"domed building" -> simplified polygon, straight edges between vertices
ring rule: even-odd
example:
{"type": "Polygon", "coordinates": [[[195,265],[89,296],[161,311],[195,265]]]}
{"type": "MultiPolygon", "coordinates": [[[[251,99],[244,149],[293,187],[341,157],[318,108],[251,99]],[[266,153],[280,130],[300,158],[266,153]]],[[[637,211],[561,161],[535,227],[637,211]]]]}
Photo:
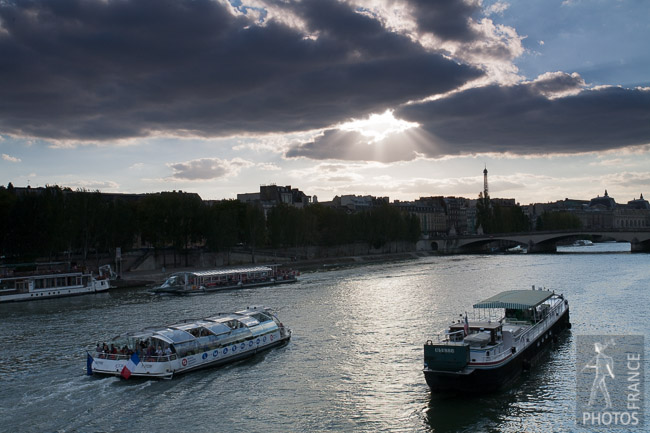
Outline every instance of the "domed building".
{"type": "Polygon", "coordinates": [[[650,210],[650,203],[646,200],[643,198],[643,194],[641,194],[639,199],[635,199],[627,202],[627,204],[629,208],[633,209],[646,210],[650,210]]]}
{"type": "Polygon", "coordinates": [[[614,199],[609,196],[606,189],[603,197],[599,196],[590,200],[589,207],[592,208],[596,207],[605,210],[614,210],[617,205],[614,199]]]}

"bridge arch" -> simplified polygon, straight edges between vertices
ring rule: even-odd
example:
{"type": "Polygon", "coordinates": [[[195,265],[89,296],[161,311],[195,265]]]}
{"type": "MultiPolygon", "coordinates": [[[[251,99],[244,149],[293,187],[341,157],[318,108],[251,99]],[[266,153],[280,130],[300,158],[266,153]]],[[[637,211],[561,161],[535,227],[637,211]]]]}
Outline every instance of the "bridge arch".
{"type": "Polygon", "coordinates": [[[556,231],[479,235],[457,236],[430,240],[431,250],[451,254],[474,253],[483,253],[492,251],[490,245],[503,247],[509,243],[513,246],[518,245],[526,246],[529,253],[545,253],[557,251],[557,243],[562,240],[580,238],[588,238],[598,241],[610,240],[622,242],[630,242],[632,252],[650,252],[650,230],[646,229],[641,230],[607,229],[608,230],[570,231],[556,231]]]}

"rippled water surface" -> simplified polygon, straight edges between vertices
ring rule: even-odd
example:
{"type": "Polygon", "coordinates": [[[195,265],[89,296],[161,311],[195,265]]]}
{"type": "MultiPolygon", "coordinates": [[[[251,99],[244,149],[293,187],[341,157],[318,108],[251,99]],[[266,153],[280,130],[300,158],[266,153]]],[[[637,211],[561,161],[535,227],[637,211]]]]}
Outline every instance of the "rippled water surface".
{"type": "Polygon", "coordinates": [[[116,290],[106,294],[0,305],[0,431],[102,431],[289,432],[296,431],[513,432],[582,431],[575,425],[575,337],[581,334],[647,334],[650,327],[650,255],[625,253],[626,243],[567,249],[552,255],[507,255],[430,257],[417,260],[350,267],[303,274],[300,281],[294,285],[239,290],[184,298],[151,296],[142,289],[116,290]],[[480,397],[455,397],[431,395],[422,375],[423,343],[477,301],[503,290],[527,288],[534,284],[564,293],[570,301],[572,330],[562,338],[544,362],[507,391],[480,397]],[[194,372],[166,382],[85,377],[85,349],[125,331],[238,309],[255,303],[275,307],[281,320],[294,331],[289,345],[225,367],[194,372]]]}

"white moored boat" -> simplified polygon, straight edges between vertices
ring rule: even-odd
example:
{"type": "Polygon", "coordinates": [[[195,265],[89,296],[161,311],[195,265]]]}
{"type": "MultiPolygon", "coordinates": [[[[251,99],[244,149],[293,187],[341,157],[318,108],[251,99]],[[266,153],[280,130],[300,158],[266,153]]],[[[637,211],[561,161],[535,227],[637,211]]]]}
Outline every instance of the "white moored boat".
{"type": "Polygon", "coordinates": [[[107,344],[99,345],[88,354],[88,373],[121,376],[125,378],[132,376],[171,379],[174,375],[194,370],[223,364],[255,355],[260,352],[288,342],[291,336],[291,331],[283,325],[270,309],[260,306],[251,306],[244,310],[232,313],[220,313],[204,319],[181,322],[173,325],[151,328],[138,332],[129,333],[116,337],[107,344]]]}
{"type": "Polygon", "coordinates": [[[0,278],[0,302],[8,302],[32,300],[88,294],[106,291],[111,287],[110,278],[113,274],[109,266],[105,266],[100,269],[100,274],[96,278],[91,272],[58,272],[52,271],[10,276],[0,278]]]}

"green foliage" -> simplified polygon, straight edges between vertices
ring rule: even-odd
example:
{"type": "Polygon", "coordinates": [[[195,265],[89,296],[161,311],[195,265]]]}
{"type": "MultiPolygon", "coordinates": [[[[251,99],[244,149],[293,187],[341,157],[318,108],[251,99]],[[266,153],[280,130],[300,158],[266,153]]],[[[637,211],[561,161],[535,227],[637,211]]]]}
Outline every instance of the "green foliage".
{"type": "Polygon", "coordinates": [[[293,247],[307,245],[332,246],[360,242],[367,242],[375,248],[379,248],[390,241],[406,241],[415,242],[419,239],[420,231],[419,221],[416,216],[405,213],[393,206],[386,204],[372,208],[364,212],[350,213],[346,210],[327,207],[318,204],[301,209],[283,205],[277,206],[270,210],[267,217],[267,224],[269,236],[270,246],[275,247],[293,247]]]}
{"type": "Polygon", "coordinates": [[[483,233],[507,233],[524,232],[530,230],[528,217],[525,214],[520,206],[506,206],[506,207],[491,203],[489,196],[485,197],[480,192],[477,204],[477,226],[480,225],[483,229],[483,233]]]}
{"type": "Polygon", "coordinates": [[[537,220],[536,230],[563,230],[578,229],[582,228],[582,222],[577,216],[568,212],[544,212],[537,220]]]}
{"type": "Polygon", "coordinates": [[[137,242],[157,248],[171,248],[176,252],[182,254],[192,247],[204,247],[213,251],[226,251],[235,246],[244,244],[252,250],[263,247],[279,248],[309,246],[333,246],[364,241],[376,249],[392,241],[416,242],[420,237],[419,219],[385,203],[363,212],[353,213],[346,209],[336,209],[317,204],[299,208],[281,204],[268,210],[265,218],[262,207],[233,200],[226,200],[210,204],[203,202],[198,195],[179,191],[148,194],[137,198],[103,195],[96,191],[62,189],[57,186],[17,191],[13,187],[0,189],[0,254],[14,260],[29,260],[41,257],[55,259],[67,254],[81,255],[84,260],[97,253],[112,253],[118,247],[125,251],[132,249],[137,242]]]}
{"type": "Polygon", "coordinates": [[[205,211],[203,228],[206,239],[206,246],[213,251],[225,251],[244,241],[244,219],[247,205],[237,200],[224,200],[207,207],[205,211]]]}

